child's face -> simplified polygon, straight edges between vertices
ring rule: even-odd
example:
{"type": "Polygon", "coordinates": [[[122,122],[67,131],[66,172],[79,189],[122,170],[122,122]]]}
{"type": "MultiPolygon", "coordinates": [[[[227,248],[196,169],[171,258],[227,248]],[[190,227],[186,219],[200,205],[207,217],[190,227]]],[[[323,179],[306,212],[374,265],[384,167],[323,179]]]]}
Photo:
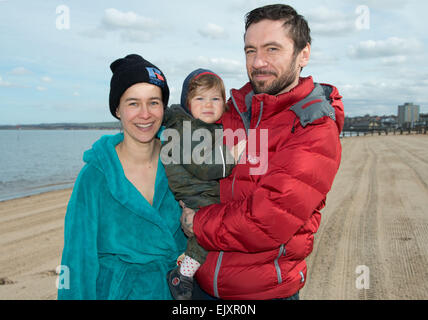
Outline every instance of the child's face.
{"type": "Polygon", "coordinates": [[[220,119],[224,111],[224,102],[220,90],[214,87],[209,89],[202,88],[195,91],[195,95],[190,101],[190,107],[191,113],[193,117],[202,121],[206,123],[214,123],[220,119]]]}

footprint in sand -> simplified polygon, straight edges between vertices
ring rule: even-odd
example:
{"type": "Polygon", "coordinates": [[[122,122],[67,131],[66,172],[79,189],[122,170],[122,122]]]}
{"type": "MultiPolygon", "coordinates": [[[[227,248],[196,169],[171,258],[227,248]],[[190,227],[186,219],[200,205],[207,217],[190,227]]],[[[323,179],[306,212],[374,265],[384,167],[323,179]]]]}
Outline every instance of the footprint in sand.
{"type": "Polygon", "coordinates": [[[5,277],[4,278],[0,278],[0,285],[5,285],[14,284],[15,282],[5,277]]]}
{"type": "Polygon", "coordinates": [[[57,270],[46,270],[48,271],[44,271],[40,273],[38,273],[39,275],[48,276],[56,276],[58,275],[56,271],[57,270]]]}

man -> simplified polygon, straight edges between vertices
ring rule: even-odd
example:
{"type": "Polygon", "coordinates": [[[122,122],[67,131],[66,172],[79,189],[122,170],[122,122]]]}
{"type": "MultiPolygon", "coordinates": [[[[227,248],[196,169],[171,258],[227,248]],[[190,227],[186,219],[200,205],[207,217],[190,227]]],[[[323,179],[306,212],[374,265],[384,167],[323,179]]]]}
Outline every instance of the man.
{"type": "Polygon", "coordinates": [[[310,30],[305,19],[289,6],[280,4],[258,8],[246,14],[245,51],[247,72],[250,81],[240,89],[231,91],[230,110],[222,118],[223,129],[242,130],[259,136],[268,133],[267,146],[258,146],[253,156],[261,160],[260,150],[267,150],[267,165],[262,174],[250,174],[255,165],[248,154],[247,159],[235,167],[231,175],[220,182],[221,203],[203,207],[197,213],[185,208],[182,217],[182,226],[187,235],[194,234],[201,245],[209,251],[207,259],[195,275],[201,288],[211,296],[223,299],[296,299],[306,280],[306,264],[304,259],[311,253],[313,246],[313,235],[318,229],[320,221],[320,210],[324,207],[326,195],[330,189],[340,164],[341,150],[339,135],[343,126],[344,114],[340,95],[334,86],[314,84],[312,77],[300,78],[300,72],[309,62],[311,45],[310,30]]]}

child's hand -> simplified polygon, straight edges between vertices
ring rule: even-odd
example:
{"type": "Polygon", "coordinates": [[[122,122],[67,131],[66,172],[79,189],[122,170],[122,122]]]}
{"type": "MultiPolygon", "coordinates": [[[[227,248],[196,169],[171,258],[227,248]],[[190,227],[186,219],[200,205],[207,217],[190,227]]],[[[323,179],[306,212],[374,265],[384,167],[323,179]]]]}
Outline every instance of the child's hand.
{"type": "Polygon", "coordinates": [[[194,220],[195,211],[189,208],[187,208],[183,201],[180,200],[179,203],[182,208],[182,215],[180,219],[181,224],[184,232],[188,237],[190,237],[194,235],[193,230],[193,218],[194,220]]]}
{"type": "Polygon", "coordinates": [[[235,160],[235,163],[238,163],[239,160],[241,155],[245,149],[247,140],[244,139],[239,142],[233,147],[231,151],[233,156],[235,160]]]}

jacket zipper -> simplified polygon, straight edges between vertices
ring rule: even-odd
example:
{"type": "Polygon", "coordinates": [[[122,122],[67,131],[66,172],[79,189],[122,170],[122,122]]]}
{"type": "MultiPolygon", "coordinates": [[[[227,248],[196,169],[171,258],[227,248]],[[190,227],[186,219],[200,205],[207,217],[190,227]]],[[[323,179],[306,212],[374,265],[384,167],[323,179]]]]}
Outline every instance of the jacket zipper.
{"type": "MultiPolygon", "coordinates": [[[[220,298],[218,290],[218,277],[224,253],[225,252],[221,251],[220,252],[217,258],[215,271],[213,281],[213,286],[214,296],[218,298],[220,298]]],[[[243,121],[246,133],[248,140],[248,132],[249,128],[246,128],[244,119],[243,118],[242,114],[237,106],[231,90],[230,93],[231,98],[234,106],[240,116],[242,121],[243,121]]],[[[257,128],[260,122],[262,114],[263,108],[263,102],[261,102],[261,108],[260,113],[256,127],[257,128]]],[[[233,199],[234,191],[234,186],[236,175],[236,171],[235,171],[232,183],[232,197],[233,199]]]]}
{"type": "Polygon", "coordinates": [[[220,252],[217,259],[215,271],[213,282],[213,287],[214,295],[216,298],[220,298],[218,290],[218,276],[220,269],[223,256],[224,252],[222,251],[220,251],[220,252]]]}
{"type": "MultiPolygon", "coordinates": [[[[285,244],[281,244],[278,255],[274,261],[274,264],[277,275],[278,284],[282,283],[282,279],[281,270],[278,262],[280,257],[283,255],[285,256],[286,252],[285,248],[285,244]]],[[[255,128],[257,128],[261,120],[262,115],[263,111],[263,101],[261,101],[259,117],[255,128]]],[[[236,110],[237,110],[242,120],[242,115],[239,110],[237,106],[233,97],[232,93],[231,92],[232,101],[236,110]]],[[[233,198],[234,185],[236,173],[236,171],[232,182],[232,196],[233,198]]],[[[294,122],[293,125],[292,131],[294,134],[294,122]]],[[[245,126],[245,122],[243,121],[244,122],[244,126],[245,126]]],[[[248,138],[248,133],[247,136],[248,138]]]]}
{"type": "Polygon", "coordinates": [[[282,283],[282,279],[281,270],[278,261],[280,257],[284,254],[285,256],[285,245],[283,244],[282,243],[279,249],[279,253],[275,260],[274,259],[274,263],[277,275],[278,284],[280,284],[282,283]]]}

